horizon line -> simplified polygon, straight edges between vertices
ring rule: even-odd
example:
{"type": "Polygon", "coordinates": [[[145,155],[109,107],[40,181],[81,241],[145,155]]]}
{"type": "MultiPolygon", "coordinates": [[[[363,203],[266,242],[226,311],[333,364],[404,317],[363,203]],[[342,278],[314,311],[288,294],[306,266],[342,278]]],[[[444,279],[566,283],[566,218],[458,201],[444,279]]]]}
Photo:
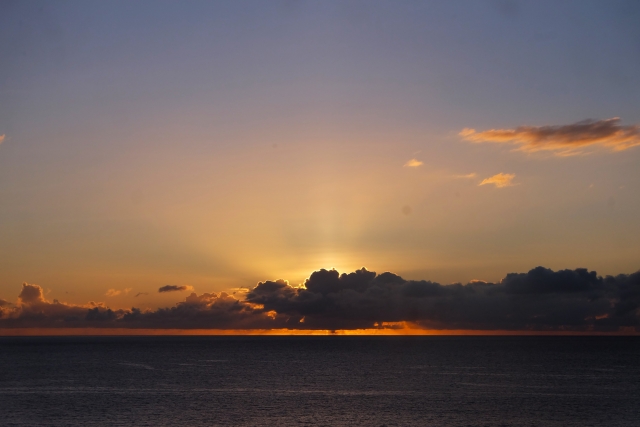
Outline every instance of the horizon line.
{"type": "Polygon", "coordinates": [[[175,329],[123,328],[0,328],[0,338],[9,337],[90,337],[109,336],[113,337],[124,336],[400,336],[534,336],[640,336],[640,331],[632,330],[602,331],[579,331],[557,330],[542,331],[530,330],[472,330],[450,329],[435,330],[427,329],[344,329],[336,330],[320,329],[316,330],[310,329],[175,329]]]}

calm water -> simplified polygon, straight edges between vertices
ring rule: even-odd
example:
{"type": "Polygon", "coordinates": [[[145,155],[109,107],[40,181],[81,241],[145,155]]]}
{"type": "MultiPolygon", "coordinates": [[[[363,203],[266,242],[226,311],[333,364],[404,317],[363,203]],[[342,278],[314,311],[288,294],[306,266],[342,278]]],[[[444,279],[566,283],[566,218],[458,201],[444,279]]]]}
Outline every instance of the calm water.
{"type": "Polygon", "coordinates": [[[286,425],[428,426],[638,426],[640,422],[640,339],[616,337],[402,337],[116,337],[112,338],[0,338],[0,425],[41,425],[240,426],[286,425]]]}

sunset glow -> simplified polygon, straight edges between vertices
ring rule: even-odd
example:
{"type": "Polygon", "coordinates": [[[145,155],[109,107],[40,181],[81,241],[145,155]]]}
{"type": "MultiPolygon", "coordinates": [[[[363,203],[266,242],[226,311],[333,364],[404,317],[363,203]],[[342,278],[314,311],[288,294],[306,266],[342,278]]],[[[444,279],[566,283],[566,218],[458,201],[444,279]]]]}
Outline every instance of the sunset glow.
{"type": "Polygon", "coordinates": [[[109,2],[3,2],[0,12],[0,335],[97,334],[573,334],[624,334],[640,332],[640,80],[637,7],[599,3],[440,2],[109,2]]]}

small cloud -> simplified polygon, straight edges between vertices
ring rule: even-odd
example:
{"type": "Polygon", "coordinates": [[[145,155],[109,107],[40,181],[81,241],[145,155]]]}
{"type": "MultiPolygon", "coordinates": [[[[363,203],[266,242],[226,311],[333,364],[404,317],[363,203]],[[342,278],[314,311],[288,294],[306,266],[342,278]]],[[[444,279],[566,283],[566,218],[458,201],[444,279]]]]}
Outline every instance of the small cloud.
{"type": "Polygon", "coordinates": [[[476,178],[477,174],[475,173],[470,173],[468,174],[458,175],[454,175],[454,178],[461,179],[471,179],[476,178]]]}
{"type": "Polygon", "coordinates": [[[466,139],[469,137],[470,137],[476,133],[476,130],[472,128],[463,128],[462,131],[460,131],[458,135],[466,139]]]}
{"type": "Polygon", "coordinates": [[[519,150],[527,152],[550,151],[559,156],[569,156],[586,154],[585,148],[605,147],[613,151],[622,151],[640,145],[640,125],[620,126],[620,118],[615,117],[610,119],[598,120],[586,120],[572,124],[555,126],[519,126],[513,129],[494,129],[478,132],[474,129],[464,128],[458,135],[468,141],[478,143],[492,142],[519,145],[519,150]]]}
{"type": "Polygon", "coordinates": [[[412,159],[405,163],[404,166],[405,167],[418,167],[424,164],[423,163],[423,162],[418,160],[414,158],[412,158],[412,159]]]}
{"type": "Polygon", "coordinates": [[[0,135],[0,145],[4,140],[6,135],[4,134],[2,135],[0,135]]]}
{"type": "Polygon", "coordinates": [[[123,294],[127,294],[133,289],[131,288],[127,288],[122,290],[110,289],[105,293],[106,296],[111,297],[117,296],[123,294]]]}
{"type": "Polygon", "coordinates": [[[193,290],[192,286],[183,285],[183,286],[170,285],[166,285],[158,289],[158,292],[161,293],[167,292],[184,291],[193,290]]]}
{"type": "Polygon", "coordinates": [[[0,307],[8,306],[13,305],[10,302],[0,298],[0,307]]]}
{"type": "Polygon", "coordinates": [[[501,188],[510,186],[515,185],[511,182],[515,178],[515,174],[509,174],[499,173],[495,175],[485,179],[478,185],[480,186],[490,184],[494,184],[497,188],[501,188]]]}
{"type": "Polygon", "coordinates": [[[148,293],[146,292],[140,292],[136,294],[135,297],[141,296],[144,295],[148,295],[148,293]]]}

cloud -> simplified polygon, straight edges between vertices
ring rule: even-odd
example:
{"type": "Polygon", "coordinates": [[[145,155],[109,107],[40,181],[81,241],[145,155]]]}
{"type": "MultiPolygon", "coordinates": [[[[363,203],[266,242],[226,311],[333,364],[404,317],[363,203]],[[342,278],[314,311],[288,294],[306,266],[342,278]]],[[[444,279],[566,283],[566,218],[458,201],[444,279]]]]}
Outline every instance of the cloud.
{"type": "Polygon", "coordinates": [[[468,174],[459,175],[455,175],[452,177],[459,179],[472,179],[476,178],[477,174],[475,173],[470,173],[468,174]]]}
{"type": "Polygon", "coordinates": [[[425,280],[408,280],[389,272],[378,274],[363,268],[354,272],[341,274],[335,270],[316,270],[301,286],[292,286],[283,279],[260,282],[245,295],[245,299],[238,299],[226,293],[193,293],[172,307],[144,311],[140,309],[113,310],[101,303],[92,302],[81,306],[45,300],[40,286],[24,284],[19,297],[20,305],[0,308],[0,328],[38,327],[43,328],[69,327],[187,329],[318,329],[327,330],[385,327],[399,328],[404,323],[427,329],[505,330],[518,331],[579,331],[608,332],[630,330],[640,333],[640,272],[603,277],[586,269],[552,271],[538,266],[526,273],[509,273],[498,284],[475,280],[469,283],[445,285],[425,280]]]}
{"type": "Polygon", "coordinates": [[[26,305],[43,302],[45,300],[42,288],[36,285],[31,285],[26,282],[22,284],[22,289],[18,297],[19,300],[22,305],[26,305]]]}
{"type": "Polygon", "coordinates": [[[4,134],[2,135],[0,135],[0,145],[4,140],[6,135],[4,134]]]}
{"type": "Polygon", "coordinates": [[[501,188],[514,185],[512,182],[515,177],[515,174],[509,174],[499,173],[483,180],[479,185],[480,186],[490,184],[494,184],[497,188],[501,188]]]}
{"type": "Polygon", "coordinates": [[[418,167],[424,164],[423,163],[423,162],[418,160],[414,158],[410,159],[412,160],[407,161],[404,165],[404,167],[418,167]]]}
{"type": "Polygon", "coordinates": [[[513,144],[519,146],[519,150],[527,152],[550,151],[559,156],[567,156],[583,154],[597,148],[605,148],[615,151],[622,151],[640,145],[640,125],[621,126],[619,117],[602,120],[586,120],[572,124],[556,126],[520,126],[513,129],[494,129],[478,132],[474,129],[466,128],[459,132],[459,136],[468,141],[478,143],[488,142],[513,144]]]}
{"type": "Polygon", "coordinates": [[[412,322],[426,328],[443,329],[522,330],[614,330],[626,326],[632,326],[640,332],[640,273],[603,278],[585,269],[554,271],[540,267],[525,273],[510,273],[498,284],[476,281],[465,285],[457,284],[444,286],[430,281],[408,281],[392,273],[377,274],[363,269],[342,276],[335,270],[321,270],[313,273],[302,288],[293,288],[282,281],[259,283],[247,296],[246,301],[262,305],[264,309],[291,316],[291,319],[304,319],[304,326],[331,329],[371,327],[380,322],[412,322]]]}
{"type": "Polygon", "coordinates": [[[159,294],[160,293],[169,292],[182,291],[193,290],[193,287],[184,285],[182,286],[171,285],[167,285],[158,289],[159,294]]]}
{"type": "Polygon", "coordinates": [[[49,328],[66,327],[76,325],[93,327],[97,320],[115,319],[125,314],[122,310],[113,311],[101,303],[90,302],[85,305],[74,305],[61,303],[56,300],[47,301],[44,296],[43,289],[38,285],[23,283],[21,291],[18,297],[18,304],[12,308],[0,310],[0,327],[45,327],[49,328]]]}
{"type": "Polygon", "coordinates": [[[109,288],[105,294],[105,296],[106,296],[110,297],[119,295],[121,292],[120,290],[110,289],[109,288]]]}
{"type": "Polygon", "coordinates": [[[109,289],[108,290],[105,294],[105,296],[111,297],[120,295],[121,294],[127,294],[133,289],[131,288],[127,288],[123,290],[109,289]]]}
{"type": "Polygon", "coordinates": [[[136,294],[135,297],[143,296],[144,295],[148,295],[148,293],[146,292],[140,292],[136,294]]]}
{"type": "Polygon", "coordinates": [[[10,302],[0,298],[0,307],[8,306],[13,305],[10,302]]]}

